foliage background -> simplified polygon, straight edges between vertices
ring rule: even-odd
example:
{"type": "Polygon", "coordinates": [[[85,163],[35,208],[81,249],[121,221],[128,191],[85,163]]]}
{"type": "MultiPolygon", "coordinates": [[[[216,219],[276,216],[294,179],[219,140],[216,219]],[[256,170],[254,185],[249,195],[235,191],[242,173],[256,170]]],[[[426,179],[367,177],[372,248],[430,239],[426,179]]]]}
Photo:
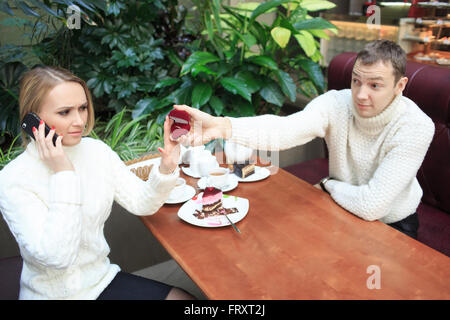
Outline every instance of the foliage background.
{"type": "Polygon", "coordinates": [[[162,121],[174,103],[191,105],[214,115],[247,116],[265,113],[279,113],[285,101],[295,102],[297,92],[312,97],[325,91],[326,87],[320,66],[319,38],[328,38],[326,31],[336,32],[335,27],[324,19],[311,16],[334,6],[331,2],[320,0],[274,0],[261,3],[243,3],[233,7],[225,5],[221,0],[192,0],[193,6],[188,10],[176,0],[130,1],[115,0],[105,1],[96,0],[20,1],[13,0],[1,2],[0,10],[10,15],[15,4],[27,17],[10,16],[0,24],[21,28],[29,38],[29,45],[0,44],[0,146],[3,165],[11,160],[20,150],[18,140],[14,140],[18,133],[18,88],[21,75],[36,64],[55,65],[65,67],[85,80],[92,91],[96,112],[96,126],[92,135],[107,142],[124,161],[155,149],[162,144],[162,121]],[[80,29],[68,29],[72,12],[68,13],[67,7],[74,4],[79,6],[82,20],[80,29]],[[276,17],[271,24],[260,21],[259,17],[269,13],[276,17]]]}

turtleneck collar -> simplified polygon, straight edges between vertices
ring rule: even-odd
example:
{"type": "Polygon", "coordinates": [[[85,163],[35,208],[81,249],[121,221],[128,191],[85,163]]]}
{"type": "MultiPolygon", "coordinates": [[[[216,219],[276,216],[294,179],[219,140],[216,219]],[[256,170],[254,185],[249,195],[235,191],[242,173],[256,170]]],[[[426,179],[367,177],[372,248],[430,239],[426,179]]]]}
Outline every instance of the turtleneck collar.
{"type": "Polygon", "coordinates": [[[381,132],[389,122],[395,118],[405,110],[405,104],[402,100],[402,94],[398,94],[394,99],[389,106],[388,106],[379,114],[375,116],[367,118],[363,117],[359,115],[352,100],[352,112],[354,117],[354,121],[358,129],[365,133],[373,135],[381,132]]]}
{"type": "MultiPolygon", "coordinates": [[[[81,145],[83,142],[83,137],[82,140],[77,145],[73,146],[63,146],[63,150],[70,160],[74,159],[81,149],[81,145]]],[[[39,151],[38,153],[36,142],[32,139],[28,144],[26,148],[26,152],[27,152],[32,156],[36,158],[39,158],[39,151]]]]}

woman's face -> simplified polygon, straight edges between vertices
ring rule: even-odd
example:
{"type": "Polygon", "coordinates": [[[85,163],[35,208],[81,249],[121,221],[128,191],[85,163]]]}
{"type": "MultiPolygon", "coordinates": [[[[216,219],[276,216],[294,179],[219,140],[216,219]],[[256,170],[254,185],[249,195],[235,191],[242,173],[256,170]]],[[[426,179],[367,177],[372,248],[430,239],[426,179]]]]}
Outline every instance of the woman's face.
{"type": "Polygon", "coordinates": [[[88,104],[85,92],[83,88],[79,83],[68,81],[59,84],[49,91],[43,102],[41,109],[38,115],[50,128],[54,126],[56,134],[63,135],[62,144],[65,146],[73,146],[80,143],[88,118],[88,104]]]}

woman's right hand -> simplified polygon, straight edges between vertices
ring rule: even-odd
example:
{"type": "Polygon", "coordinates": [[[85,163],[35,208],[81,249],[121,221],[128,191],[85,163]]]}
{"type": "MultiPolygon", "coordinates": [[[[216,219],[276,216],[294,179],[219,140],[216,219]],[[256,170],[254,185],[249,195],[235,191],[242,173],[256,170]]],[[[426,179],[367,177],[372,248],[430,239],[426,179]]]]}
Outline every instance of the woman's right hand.
{"type": "Polygon", "coordinates": [[[198,146],[206,144],[212,140],[220,138],[227,139],[231,136],[231,123],[227,118],[221,117],[215,117],[199,110],[185,105],[174,105],[174,109],[186,111],[191,117],[190,126],[191,124],[191,129],[188,134],[180,137],[177,141],[184,145],[198,146]]]}
{"type": "Polygon", "coordinates": [[[38,151],[40,158],[49,168],[55,172],[66,171],[70,170],[73,171],[75,170],[72,163],[68,158],[65,153],[62,147],[62,142],[63,136],[59,136],[56,140],[56,147],[53,143],[53,137],[55,133],[55,129],[53,127],[45,137],[45,125],[42,120],[38,128],[33,127],[33,132],[35,139],[38,151]]]}

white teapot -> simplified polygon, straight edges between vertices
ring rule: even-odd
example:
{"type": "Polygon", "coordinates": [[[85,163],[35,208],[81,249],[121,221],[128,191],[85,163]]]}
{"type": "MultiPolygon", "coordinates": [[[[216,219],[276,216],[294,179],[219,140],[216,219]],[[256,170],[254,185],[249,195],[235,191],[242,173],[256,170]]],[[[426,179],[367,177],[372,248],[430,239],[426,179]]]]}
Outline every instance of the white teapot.
{"type": "Polygon", "coordinates": [[[243,163],[251,158],[251,157],[253,153],[253,149],[232,142],[226,141],[225,144],[224,148],[224,152],[226,157],[227,163],[231,164],[234,163],[243,163]]]}
{"type": "Polygon", "coordinates": [[[211,153],[208,154],[210,155],[205,155],[204,157],[200,158],[199,165],[199,174],[203,177],[209,176],[208,175],[210,171],[219,167],[219,165],[217,161],[215,156],[211,155],[211,153]]]}
{"type": "Polygon", "coordinates": [[[199,146],[193,147],[188,147],[183,154],[182,161],[185,164],[190,164],[192,159],[196,157],[198,158],[202,155],[199,154],[203,151],[205,151],[205,146],[203,145],[199,146]]]}
{"type": "Polygon", "coordinates": [[[212,155],[210,151],[199,149],[192,153],[189,160],[190,164],[190,168],[193,174],[201,176],[207,176],[209,171],[219,167],[216,157],[212,155]]]}

